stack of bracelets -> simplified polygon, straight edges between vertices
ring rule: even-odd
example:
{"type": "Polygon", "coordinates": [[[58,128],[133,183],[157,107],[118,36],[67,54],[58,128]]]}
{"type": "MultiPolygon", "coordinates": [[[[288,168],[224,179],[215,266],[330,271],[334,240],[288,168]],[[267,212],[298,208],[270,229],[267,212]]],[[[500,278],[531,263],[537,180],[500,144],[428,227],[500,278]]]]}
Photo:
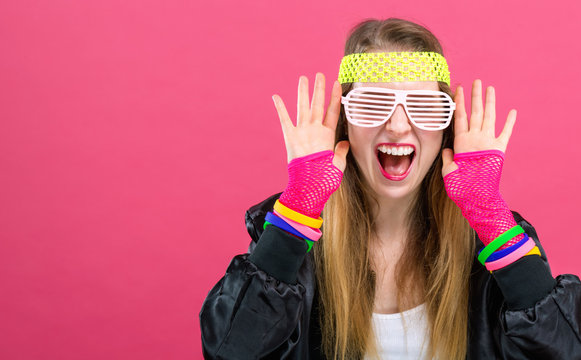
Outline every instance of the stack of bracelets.
{"type": "Polygon", "coordinates": [[[532,255],[536,255],[541,256],[540,250],[536,245],[533,239],[528,236],[520,225],[516,225],[499,236],[480,251],[478,257],[479,262],[483,265],[492,273],[492,271],[497,270],[506,266],[525,256],[532,255]],[[511,239],[523,233],[524,237],[518,242],[507,248],[497,251],[500,248],[511,239]]]}
{"type": "MultiPolygon", "coordinates": [[[[520,225],[517,225],[502,234],[479,252],[478,259],[481,264],[485,266],[491,273],[512,263],[524,256],[533,255],[541,255],[540,251],[533,239],[528,236],[520,225]],[[523,239],[510,247],[497,251],[500,248],[511,239],[520,234],[524,234],[523,239]]],[[[321,237],[322,218],[315,219],[302,214],[287,207],[277,200],[274,206],[273,212],[268,212],[265,219],[264,228],[269,225],[274,225],[285,231],[305,240],[308,246],[308,253],[312,248],[313,244],[321,237]]]]}
{"type": "Polygon", "coordinates": [[[273,212],[268,212],[265,218],[264,229],[265,229],[267,225],[273,225],[285,231],[301,238],[305,240],[308,246],[307,253],[311,250],[314,243],[320,238],[322,234],[320,229],[322,225],[323,219],[320,217],[317,219],[304,215],[289,208],[277,200],[274,206],[273,212]]]}
{"type": "MultiPolygon", "coordinates": [[[[520,225],[517,225],[502,234],[479,252],[478,259],[481,264],[485,266],[491,273],[512,263],[524,256],[533,255],[541,256],[540,250],[536,245],[533,239],[528,236],[520,225]],[[511,239],[520,234],[524,234],[523,239],[510,247],[497,251],[500,248],[511,239]]],[[[313,245],[321,236],[322,217],[315,219],[302,214],[287,207],[277,200],[274,206],[273,212],[268,212],[265,219],[264,228],[269,225],[274,225],[285,231],[305,240],[308,246],[307,253],[311,250],[313,245]]]]}

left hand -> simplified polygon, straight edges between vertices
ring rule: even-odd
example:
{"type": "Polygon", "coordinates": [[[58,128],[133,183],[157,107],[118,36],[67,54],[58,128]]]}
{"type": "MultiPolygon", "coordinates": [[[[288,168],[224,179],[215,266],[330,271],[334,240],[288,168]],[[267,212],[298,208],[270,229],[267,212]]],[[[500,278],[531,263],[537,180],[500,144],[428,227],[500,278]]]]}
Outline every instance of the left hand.
{"type": "Polygon", "coordinates": [[[516,110],[512,109],[509,113],[504,128],[499,137],[495,137],[495,92],[492,86],[487,87],[486,96],[486,102],[484,110],[482,103],[482,85],[480,80],[476,79],[473,84],[472,89],[471,109],[472,111],[469,124],[465,108],[463,89],[460,85],[457,87],[454,101],[456,105],[454,127],[454,151],[448,148],[443,149],[442,156],[443,160],[442,177],[458,169],[458,165],[453,161],[454,153],[462,153],[466,152],[490,150],[496,149],[505,152],[516,120],[516,110]]]}

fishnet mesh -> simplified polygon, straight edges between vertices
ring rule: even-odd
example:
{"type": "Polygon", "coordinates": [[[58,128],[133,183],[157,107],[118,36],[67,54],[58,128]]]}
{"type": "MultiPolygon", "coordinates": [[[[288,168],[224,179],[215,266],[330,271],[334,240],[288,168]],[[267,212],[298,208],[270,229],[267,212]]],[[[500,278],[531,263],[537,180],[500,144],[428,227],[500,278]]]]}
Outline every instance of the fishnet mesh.
{"type": "MultiPolygon", "coordinates": [[[[469,223],[485,246],[491,242],[500,235],[517,224],[508,206],[501,196],[499,189],[501,174],[505,155],[500,150],[488,150],[467,153],[455,154],[454,161],[460,168],[444,177],[445,187],[449,197],[456,203],[469,223]]],[[[521,240],[525,234],[520,234],[507,242],[499,250],[507,248],[521,240]]]]}
{"type": "Polygon", "coordinates": [[[341,84],[345,83],[360,82],[391,82],[414,81],[443,81],[450,85],[450,75],[447,63],[445,59],[441,54],[433,52],[389,52],[385,53],[356,53],[347,55],[342,58],[339,71],[338,80],[341,84]]]}
{"type": "Polygon", "coordinates": [[[291,160],[288,166],[289,181],[286,188],[279,199],[282,204],[291,209],[307,216],[314,218],[318,218],[331,194],[338,189],[343,175],[340,169],[334,166],[332,162],[334,155],[333,151],[327,150],[291,160]]]}

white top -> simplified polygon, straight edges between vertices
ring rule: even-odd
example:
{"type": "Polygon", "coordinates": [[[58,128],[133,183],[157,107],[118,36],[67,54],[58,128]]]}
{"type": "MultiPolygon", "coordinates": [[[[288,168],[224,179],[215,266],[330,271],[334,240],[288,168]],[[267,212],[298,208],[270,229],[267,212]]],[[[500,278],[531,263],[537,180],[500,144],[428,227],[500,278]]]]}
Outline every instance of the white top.
{"type": "MultiPolygon", "coordinates": [[[[379,354],[382,359],[398,360],[403,359],[425,359],[427,350],[428,334],[428,326],[425,303],[401,313],[391,314],[386,314],[372,313],[372,323],[379,354]],[[404,321],[407,328],[407,334],[404,329],[404,321]]],[[[366,355],[365,360],[372,359],[366,355]]]]}

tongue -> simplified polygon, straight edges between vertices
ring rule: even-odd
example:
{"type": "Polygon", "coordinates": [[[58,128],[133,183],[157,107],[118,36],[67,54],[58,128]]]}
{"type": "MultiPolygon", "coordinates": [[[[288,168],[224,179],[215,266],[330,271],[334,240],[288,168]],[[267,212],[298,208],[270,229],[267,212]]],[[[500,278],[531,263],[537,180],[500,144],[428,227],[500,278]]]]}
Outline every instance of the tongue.
{"type": "Polygon", "coordinates": [[[390,175],[397,176],[404,174],[408,169],[411,163],[411,155],[404,156],[390,155],[380,152],[379,157],[380,162],[385,172],[390,175]]]}

